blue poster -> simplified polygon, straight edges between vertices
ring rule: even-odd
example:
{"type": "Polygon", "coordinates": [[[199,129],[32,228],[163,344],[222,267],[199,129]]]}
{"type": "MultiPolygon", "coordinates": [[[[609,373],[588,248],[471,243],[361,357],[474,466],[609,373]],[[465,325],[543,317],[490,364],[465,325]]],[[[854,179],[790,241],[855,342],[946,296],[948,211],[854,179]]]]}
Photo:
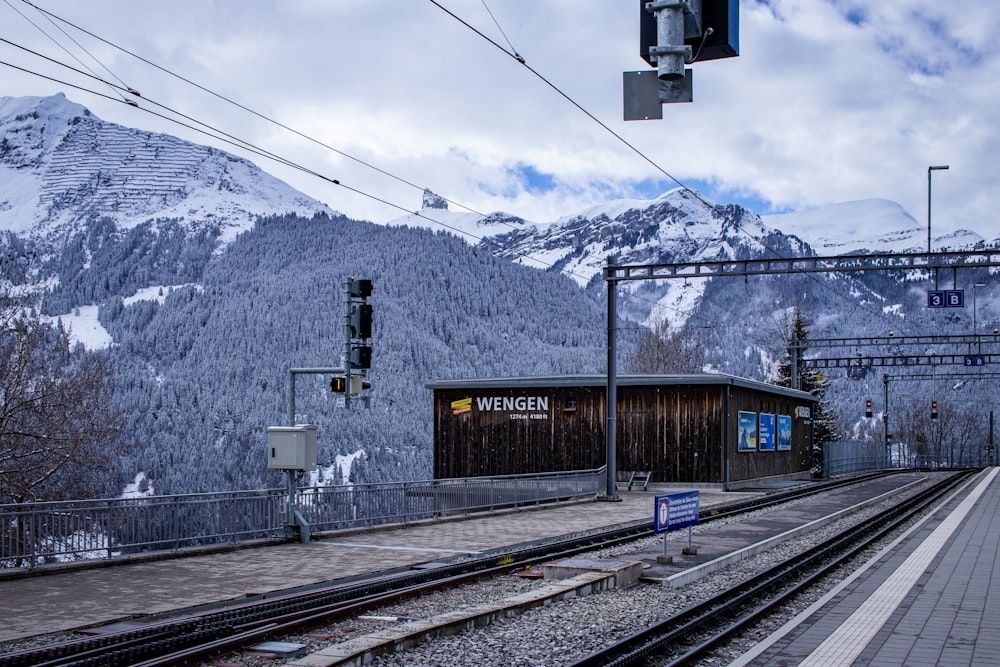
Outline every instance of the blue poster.
{"type": "Polygon", "coordinates": [[[775,451],[775,414],[761,413],[759,419],[759,440],[758,447],[760,451],[775,451]]]}
{"type": "Polygon", "coordinates": [[[777,450],[782,451],[791,450],[792,436],[792,417],[788,415],[779,415],[777,418],[777,450]]]}
{"type": "Polygon", "coordinates": [[[738,411],[738,451],[755,451],[757,447],[757,413],[753,412],[738,411]]]}

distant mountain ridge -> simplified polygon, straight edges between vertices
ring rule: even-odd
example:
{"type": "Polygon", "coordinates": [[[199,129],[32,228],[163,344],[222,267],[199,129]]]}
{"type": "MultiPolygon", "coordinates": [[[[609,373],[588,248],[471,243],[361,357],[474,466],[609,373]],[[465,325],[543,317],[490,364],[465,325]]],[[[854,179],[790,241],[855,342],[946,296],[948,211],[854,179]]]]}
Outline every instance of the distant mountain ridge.
{"type": "MultiPolygon", "coordinates": [[[[511,259],[541,268],[562,270],[584,286],[600,274],[609,255],[616,255],[620,264],[714,261],[753,256],[774,250],[760,240],[785,236],[792,256],[807,254],[831,256],[866,252],[901,253],[926,251],[926,224],[917,221],[897,203],[882,199],[855,200],[794,213],[759,216],[736,205],[716,205],[685,189],[677,187],[652,200],[625,199],[604,203],[548,223],[531,222],[507,213],[478,214],[450,210],[446,201],[433,193],[425,193],[423,210],[396,220],[392,223],[427,227],[432,220],[463,235],[471,243],[511,259]]],[[[963,229],[933,236],[934,250],[959,250],[1000,244],[1000,232],[991,242],[975,231],[963,229]]]]}
{"type": "Polygon", "coordinates": [[[124,230],[154,219],[172,219],[193,230],[213,225],[224,242],[252,225],[261,214],[288,213],[309,216],[320,212],[335,214],[329,207],[297,191],[246,160],[214,148],[193,144],[169,135],[133,129],[100,120],[85,108],[60,94],[49,97],[0,98],[0,229],[40,234],[93,217],[107,217],[124,230]]]}

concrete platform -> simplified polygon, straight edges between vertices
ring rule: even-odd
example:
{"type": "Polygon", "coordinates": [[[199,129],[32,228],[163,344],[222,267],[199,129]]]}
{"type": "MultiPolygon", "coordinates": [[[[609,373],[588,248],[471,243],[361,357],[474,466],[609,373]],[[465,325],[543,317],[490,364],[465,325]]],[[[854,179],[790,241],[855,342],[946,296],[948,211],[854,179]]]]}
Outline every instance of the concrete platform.
{"type": "Polygon", "coordinates": [[[630,558],[641,559],[650,564],[643,574],[643,580],[658,582],[666,586],[677,587],[685,585],[721,568],[758,554],[800,534],[840,519],[869,505],[886,499],[925,479],[926,475],[918,473],[903,473],[876,480],[860,486],[846,488],[815,497],[806,498],[789,507],[767,512],[742,521],[722,523],[706,523],[693,528],[691,542],[694,553],[688,553],[688,530],[684,529],[667,534],[666,555],[671,558],[669,563],[665,562],[663,544],[630,554],[630,558]]]}
{"type": "Polygon", "coordinates": [[[1000,467],[984,471],[941,506],[816,603],[735,662],[732,667],[802,665],[832,667],[852,665],[961,666],[992,666],[1000,662],[1000,467]]]}
{"type": "MultiPolygon", "coordinates": [[[[307,544],[288,543],[140,563],[124,563],[38,576],[0,580],[0,642],[9,640],[154,615],[396,568],[410,568],[463,555],[485,552],[517,544],[634,522],[653,521],[653,493],[621,492],[621,502],[583,502],[540,507],[528,510],[477,515],[444,521],[338,533],[307,544]]],[[[705,506],[737,501],[751,494],[705,492],[702,501],[705,506]]]]}

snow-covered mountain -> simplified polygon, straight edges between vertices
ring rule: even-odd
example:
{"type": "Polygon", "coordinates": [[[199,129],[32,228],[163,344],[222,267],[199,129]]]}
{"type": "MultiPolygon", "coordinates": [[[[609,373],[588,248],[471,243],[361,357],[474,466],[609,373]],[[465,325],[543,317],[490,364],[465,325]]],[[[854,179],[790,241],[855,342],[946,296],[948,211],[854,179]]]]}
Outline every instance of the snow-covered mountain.
{"type": "MultiPolygon", "coordinates": [[[[423,210],[394,222],[411,225],[427,225],[432,221],[462,234],[467,241],[493,253],[533,267],[564,272],[582,286],[597,284],[609,256],[615,256],[619,264],[671,263],[811,255],[832,256],[869,252],[880,253],[920,252],[926,249],[926,228],[895,202],[877,199],[841,203],[798,213],[760,217],[736,205],[720,206],[679,187],[653,200],[621,200],[599,205],[548,223],[533,223],[503,212],[484,216],[468,212],[450,211],[444,199],[425,191],[423,210]]],[[[666,317],[675,331],[695,312],[708,283],[704,281],[664,281],[641,286],[644,296],[623,313],[652,327],[666,317]]],[[[986,240],[974,231],[962,230],[933,237],[934,250],[960,250],[982,247],[986,240]]],[[[639,287],[627,284],[622,288],[635,291],[639,287]]]]}
{"type": "Polygon", "coordinates": [[[84,107],[59,94],[49,97],[0,98],[0,229],[38,235],[97,216],[109,218],[122,230],[156,219],[172,219],[190,230],[212,225],[223,243],[251,226],[258,215],[289,212],[309,216],[317,212],[333,213],[328,207],[283,183],[247,160],[210,147],[196,145],[168,135],[129,128],[100,120],[84,107]]]}
{"type": "MultiPolygon", "coordinates": [[[[809,243],[817,254],[827,256],[851,254],[863,251],[880,252],[921,252],[927,249],[927,233],[926,222],[918,222],[898,204],[884,199],[871,199],[834,204],[825,207],[787,214],[765,216],[764,220],[768,225],[794,235],[809,243]]],[[[971,248],[984,241],[983,236],[968,230],[959,230],[952,233],[932,237],[933,250],[956,250],[971,248]]]]}
{"type": "MultiPolygon", "coordinates": [[[[926,224],[916,220],[898,204],[882,198],[845,202],[788,214],[758,216],[738,206],[719,206],[679,187],[651,200],[624,199],[598,205],[551,222],[531,222],[507,213],[493,213],[487,216],[469,212],[450,211],[445,199],[426,191],[422,210],[392,222],[424,227],[435,222],[460,234],[470,242],[483,246],[511,259],[541,268],[559,268],[584,286],[600,273],[609,255],[617,254],[619,263],[628,264],[710,261],[741,258],[741,252],[762,253],[769,251],[758,239],[788,236],[792,252],[829,256],[868,252],[901,253],[926,250],[926,224]]],[[[934,250],[959,250],[979,247],[987,240],[975,231],[965,229],[933,236],[934,250]]]]}

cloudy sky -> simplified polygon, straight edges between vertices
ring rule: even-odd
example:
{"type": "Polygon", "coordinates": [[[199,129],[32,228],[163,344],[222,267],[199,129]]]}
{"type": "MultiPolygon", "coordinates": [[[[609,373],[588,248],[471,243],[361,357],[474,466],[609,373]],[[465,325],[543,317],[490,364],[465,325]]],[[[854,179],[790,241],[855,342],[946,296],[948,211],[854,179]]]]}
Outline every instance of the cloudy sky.
{"type": "Polygon", "coordinates": [[[265,169],[350,216],[385,222],[419,207],[424,186],[479,213],[502,210],[536,221],[548,221],[613,198],[653,198],[680,182],[721,203],[737,202],[760,214],[801,210],[841,202],[879,197],[897,202],[922,224],[927,218],[927,166],[951,165],[933,176],[934,231],[964,228],[995,237],[1000,111],[1000,3],[990,0],[954,3],[937,0],[740,0],[740,57],[695,63],[694,103],[664,106],[664,120],[622,121],[622,72],[647,68],[639,56],[639,3],[628,0],[356,0],[32,0],[35,5],[115,46],[41,14],[23,0],[0,0],[0,60],[111,96],[109,87],[41,60],[8,41],[80,67],[67,50],[110,81],[111,73],[144,95],[136,108],[0,65],[0,96],[41,96],[61,91],[105,120],[173,134],[245,155],[242,151],[149,114],[156,102],[239,137],[348,187],[250,155],[265,169]],[[439,3],[509,51],[516,50],[534,70],[642,153],[638,155],[516,60],[442,10],[439,3]],[[308,136],[298,136],[115,49],[116,45],[308,136]]]}

